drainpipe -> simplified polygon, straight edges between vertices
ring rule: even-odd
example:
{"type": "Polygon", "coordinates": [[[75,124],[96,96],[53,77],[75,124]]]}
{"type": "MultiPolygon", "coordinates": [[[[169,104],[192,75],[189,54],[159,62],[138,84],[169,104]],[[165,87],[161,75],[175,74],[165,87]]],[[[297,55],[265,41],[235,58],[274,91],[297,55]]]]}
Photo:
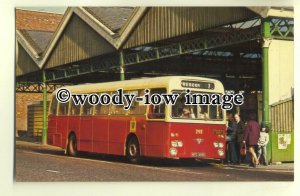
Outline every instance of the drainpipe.
{"type": "Polygon", "coordinates": [[[47,93],[46,76],[46,72],[44,69],[42,72],[42,80],[43,84],[42,82],[43,90],[43,121],[42,138],[42,144],[45,145],[47,144],[47,93]]]}

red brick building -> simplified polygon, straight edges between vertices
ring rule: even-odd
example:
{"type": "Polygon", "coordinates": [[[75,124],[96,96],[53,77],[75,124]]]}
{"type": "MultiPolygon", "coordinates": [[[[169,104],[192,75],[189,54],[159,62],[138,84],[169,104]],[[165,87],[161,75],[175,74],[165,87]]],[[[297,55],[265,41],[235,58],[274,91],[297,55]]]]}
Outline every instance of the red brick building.
{"type": "MultiPolygon", "coordinates": [[[[37,51],[42,52],[46,47],[52,35],[57,28],[63,16],[62,14],[49,13],[43,12],[24,10],[16,9],[16,29],[21,31],[24,36],[34,46],[37,51]],[[38,37],[41,39],[35,39],[38,37]],[[37,37],[36,35],[41,35],[37,37]]],[[[42,93],[16,93],[16,130],[27,130],[27,105],[35,101],[42,101],[42,93]]]]}
{"type": "Polygon", "coordinates": [[[46,31],[54,32],[57,28],[59,23],[61,20],[63,16],[62,14],[50,13],[33,11],[16,9],[16,28],[19,30],[23,29],[24,30],[46,31]]]}

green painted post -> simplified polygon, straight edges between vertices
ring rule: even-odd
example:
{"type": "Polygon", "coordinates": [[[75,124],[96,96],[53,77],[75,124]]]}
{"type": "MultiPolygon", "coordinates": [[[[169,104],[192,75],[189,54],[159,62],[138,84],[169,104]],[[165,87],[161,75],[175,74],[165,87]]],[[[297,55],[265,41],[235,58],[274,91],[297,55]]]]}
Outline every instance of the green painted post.
{"type": "MultiPolygon", "coordinates": [[[[262,83],[263,106],[262,117],[262,122],[266,125],[271,128],[270,126],[269,105],[269,64],[268,60],[269,52],[269,47],[271,35],[270,28],[270,21],[267,19],[263,21],[262,28],[262,36],[263,40],[262,53],[262,83]]],[[[270,140],[270,145],[269,143],[268,148],[267,153],[268,161],[272,162],[272,140],[273,134],[271,131],[269,134],[271,139],[270,140]]]]}
{"type": "Polygon", "coordinates": [[[267,47],[263,47],[263,71],[262,69],[263,77],[263,114],[262,118],[263,122],[267,125],[269,125],[270,121],[269,123],[269,77],[268,60],[268,49],[267,47]]]}
{"type": "Polygon", "coordinates": [[[122,50],[120,53],[120,80],[123,81],[125,80],[125,73],[124,62],[124,58],[122,50]]]}
{"type": "Polygon", "coordinates": [[[271,37],[270,28],[270,24],[269,20],[264,20],[263,23],[262,29],[263,39],[262,58],[263,62],[262,69],[262,77],[263,85],[262,83],[263,91],[263,112],[262,119],[263,123],[264,123],[269,126],[270,125],[269,110],[269,65],[268,61],[269,49],[269,38],[271,37]]]}
{"type": "Polygon", "coordinates": [[[47,144],[47,91],[46,78],[46,74],[44,69],[42,72],[43,88],[43,121],[42,138],[42,144],[45,145],[47,144]]]}

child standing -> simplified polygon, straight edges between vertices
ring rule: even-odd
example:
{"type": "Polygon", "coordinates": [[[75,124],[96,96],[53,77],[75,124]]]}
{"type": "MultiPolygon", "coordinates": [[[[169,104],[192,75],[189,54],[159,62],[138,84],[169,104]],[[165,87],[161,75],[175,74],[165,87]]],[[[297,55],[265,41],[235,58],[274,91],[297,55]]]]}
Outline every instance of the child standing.
{"type": "Polygon", "coordinates": [[[267,152],[266,147],[269,141],[268,128],[269,127],[266,127],[263,123],[261,127],[260,137],[258,141],[258,160],[260,160],[261,155],[263,158],[263,163],[264,165],[268,165],[267,156],[267,152]]]}

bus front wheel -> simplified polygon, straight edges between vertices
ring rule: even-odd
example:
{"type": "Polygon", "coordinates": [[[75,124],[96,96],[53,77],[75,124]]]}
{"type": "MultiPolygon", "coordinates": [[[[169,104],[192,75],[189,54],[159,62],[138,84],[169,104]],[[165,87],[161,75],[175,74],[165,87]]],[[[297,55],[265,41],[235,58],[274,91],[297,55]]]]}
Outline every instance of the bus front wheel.
{"type": "Polygon", "coordinates": [[[71,134],[68,141],[67,150],[67,154],[70,156],[76,156],[77,154],[77,145],[76,136],[73,134],[71,134]]]}
{"type": "Polygon", "coordinates": [[[139,163],[140,161],[140,151],[139,144],[136,138],[135,137],[131,137],[131,139],[130,137],[127,143],[126,150],[126,156],[128,160],[132,163],[139,163]]]}

